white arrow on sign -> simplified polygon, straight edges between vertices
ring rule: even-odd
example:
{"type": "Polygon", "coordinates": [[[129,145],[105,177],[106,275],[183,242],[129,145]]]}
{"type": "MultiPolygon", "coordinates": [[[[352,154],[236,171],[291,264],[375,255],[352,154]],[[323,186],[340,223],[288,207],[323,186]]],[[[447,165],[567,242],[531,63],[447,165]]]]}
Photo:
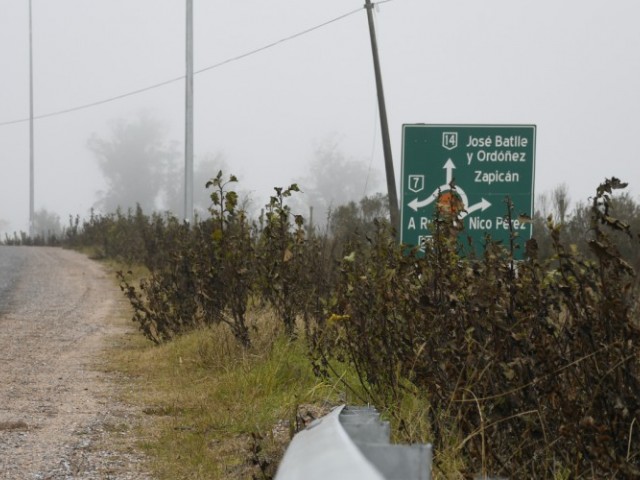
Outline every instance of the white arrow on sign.
{"type": "Polygon", "coordinates": [[[478,210],[484,211],[492,205],[490,202],[483,197],[480,202],[468,207],[465,212],[462,213],[461,217],[463,218],[472,213],[478,210]]]}
{"type": "Polygon", "coordinates": [[[438,196],[438,190],[435,191],[437,192],[432,193],[430,196],[420,202],[417,197],[410,202],[409,202],[408,206],[412,209],[417,212],[419,208],[425,207],[426,206],[433,202],[438,196]]]}
{"type": "Polygon", "coordinates": [[[456,169],[455,165],[451,159],[450,157],[445,164],[443,168],[446,169],[446,184],[448,185],[452,182],[453,178],[453,169],[456,169]]]}

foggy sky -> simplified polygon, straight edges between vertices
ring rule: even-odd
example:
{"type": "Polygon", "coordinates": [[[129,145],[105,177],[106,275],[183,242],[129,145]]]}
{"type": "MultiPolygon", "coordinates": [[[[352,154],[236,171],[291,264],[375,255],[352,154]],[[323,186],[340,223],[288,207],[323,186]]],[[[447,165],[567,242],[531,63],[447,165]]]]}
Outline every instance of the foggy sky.
{"type": "MultiPolygon", "coordinates": [[[[562,1],[464,0],[457,1],[395,0],[381,4],[376,19],[397,182],[400,183],[401,127],[403,123],[537,124],[536,194],[567,182],[572,200],[586,200],[604,178],[615,175],[629,182],[635,199],[640,192],[640,164],[636,147],[640,129],[640,3],[635,0],[566,0],[562,1]]],[[[317,147],[336,139],[345,155],[383,172],[383,162],[366,14],[365,9],[308,34],[195,77],[195,157],[222,153],[244,190],[251,190],[257,203],[266,203],[272,187],[304,177],[317,147]]],[[[35,115],[39,115],[102,100],[184,75],[184,0],[33,0],[35,115]]],[[[36,209],[47,208],[65,218],[69,214],[85,215],[105,186],[87,142],[92,134],[108,136],[109,121],[147,111],[168,125],[168,141],[183,142],[184,83],[180,81],[148,92],[92,108],[36,121],[36,209]]],[[[323,2],[194,0],[195,32],[195,70],[205,68],[361,8],[363,0],[327,0],[323,2]]],[[[0,123],[28,117],[28,0],[0,0],[0,123]]],[[[29,188],[28,123],[0,126],[0,219],[10,222],[5,230],[27,229],[29,188]]]]}

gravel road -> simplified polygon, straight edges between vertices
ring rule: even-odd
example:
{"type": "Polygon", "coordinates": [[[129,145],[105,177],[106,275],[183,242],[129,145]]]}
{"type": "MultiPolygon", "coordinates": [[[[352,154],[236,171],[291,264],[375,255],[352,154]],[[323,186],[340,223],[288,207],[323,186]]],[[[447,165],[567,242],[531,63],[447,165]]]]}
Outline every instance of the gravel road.
{"type": "Polygon", "coordinates": [[[131,428],[138,414],[131,408],[116,401],[114,378],[100,372],[100,356],[108,341],[126,332],[127,326],[117,320],[126,306],[120,292],[100,265],[75,252],[52,248],[0,246],[0,479],[22,480],[99,479],[150,479],[143,471],[143,458],[133,448],[131,428]]]}

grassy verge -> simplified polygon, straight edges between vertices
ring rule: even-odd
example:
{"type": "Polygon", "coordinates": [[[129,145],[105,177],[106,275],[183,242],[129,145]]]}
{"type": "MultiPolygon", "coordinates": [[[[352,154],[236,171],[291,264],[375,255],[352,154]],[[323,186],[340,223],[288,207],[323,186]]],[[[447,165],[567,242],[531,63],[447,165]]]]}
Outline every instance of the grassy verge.
{"type": "MultiPolygon", "coordinates": [[[[122,381],[120,392],[124,402],[135,407],[143,417],[135,432],[139,446],[147,454],[154,479],[272,479],[282,455],[294,433],[314,419],[327,413],[331,407],[343,403],[358,405],[370,398],[353,370],[333,359],[334,383],[324,382],[314,376],[303,338],[292,342],[283,333],[282,323],[271,312],[254,307],[247,317],[252,327],[252,349],[243,349],[224,324],[191,332],[158,347],[134,330],[130,310],[123,299],[122,317],[118,321],[131,325],[132,331],[113,342],[107,354],[107,370],[122,381]]],[[[431,437],[427,398],[407,381],[401,398],[386,403],[383,416],[392,423],[392,439],[399,443],[422,443],[431,437]]],[[[434,471],[436,478],[460,478],[460,458],[454,435],[451,447],[440,453],[439,467],[434,471]]],[[[105,261],[107,268],[113,272],[123,267],[112,261],[105,261]]],[[[147,273],[139,268],[134,270],[134,277],[142,277],[147,273]]]]}
{"type": "Polygon", "coordinates": [[[124,379],[123,400],[139,408],[151,420],[142,422],[138,434],[143,449],[150,457],[154,475],[161,479],[271,478],[278,462],[293,432],[307,421],[323,414],[344,395],[331,385],[320,382],[313,375],[302,341],[287,341],[279,332],[275,319],[265,312],[254,312],[253,319],[258,329],[253,339],[254,345],[248,352],[242,349],[223,325],[193,332],[159,347],[148,342],[140,335],[128,336],[127,340],[118,343],[109,353],[111,369],[124,379]]]}

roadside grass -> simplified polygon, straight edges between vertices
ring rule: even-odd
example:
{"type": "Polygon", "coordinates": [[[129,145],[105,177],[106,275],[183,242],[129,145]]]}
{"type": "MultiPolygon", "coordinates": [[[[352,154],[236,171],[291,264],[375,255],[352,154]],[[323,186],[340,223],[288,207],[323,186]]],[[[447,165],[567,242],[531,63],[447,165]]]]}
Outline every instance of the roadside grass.
{"type": "MultiPolygon", "coordinates": [[[[106,369],[121,381],[120,395],[124,402],[138,408],[143,418],[136,426],[125,426],[138,440],[138,446],[147,455],[154,479],[271,479],[292,436],[310,421],[327,413],[334,406],[344,403],[355,405],[365,404],[372,386],[362,387],[354,369],[332,359],[334,381],[322,381],[314,375],[304,339],[290,340],[284,333],[282,323],[269,309],[253,304],[248,315],[251,332],[252,346],[248,351],[241,347],[226,325],[218,325],[190,332],[158,347],[133,329],[112,342],[106,354],[106,369]]],[[[392,441],[402,443],[425,443],[431,438],[428,399],[407,380],[402,396],[381,412],[383,417],[392,423],[392,441]]],[[[463,463],[459,454],[458,437],[452,430],[450,447],[436,454],[434,478],[462,478],[463,463]]],[[[143,267],[129,268],[110,260],[102,260],[109,271],[132,270],[133,278],[141,278],[149,273],[143,267]]],[[[124,301],[121,316],[117,321],[132,326],[130,309],[124,301]]]]}
{"type": "Polygon", "coordinates": [[[150,421],[143,421],[137,433],[142,448],[148,456],[156,477],[162,479],[194,479],[271,478],[279,460],[292,435],[308,421],[327,413],[329,408],[345,400],[347,394],[338,386],[320,381],[314,376],[303,340],[288,340],[281,332],[277,321],[272,314],[263,310],[254,310],[252,317],[256,330],[252,336],[253,346],[249,351],[240,347],[224,324],[192,332],[160,346],[153,345],[140,334],[130,335],[115,345],[109,353],[111,370],[119,373],[123,380],[122,396],[125,402],[140,408],[150,421]]]}
{"type": "MultiPolygon", "coordinates": [[[[143,418],[136,426],[114,425],[113,432],[133,435],[146,457],[154,479],[271,479],[292,436],[308,422],[327,413],[331,407],[344,403],[355,405],[365,404],[369,392],[386,406],[382,411],[383,418],[391,422],[392,441],[403,444],[429,442],[433,437],[432,430],[436,424],[443,441],[434,455],[433,479],[462,479],[467,468],[462,449],[471,437],[463,437],[457,426],[460,420],[452,411],[432,412],[426,394],[405,378],[398,397],[392,400],[370,385],[362,387],[354,369],[330,359],[336,381],[320,381],[313,373],[304,339],[290,340],[284,335],[281,323],[272,312],[253,304],[248,316],[252,331],[252,347],[248,350],[242,349],[225,324],[194,331],[157,347],[139,332],[131,331],[114,340],[106,354],[107,369],[121,382],[120,395],[124,402],[137,408],[143,418]]],[[[123,301],[124,308],[118,321],[133,326],[128,305],[123,301]]],[[[560,480],[571,476],[559,464],[553,478],[560,480]]],[[[138,268],[133,271],[134,279],[146,275],[144,269],[138,268]]],[[[114,262],[105,262],[108,269],[115,270],[123,267],[114,262]]]]}

